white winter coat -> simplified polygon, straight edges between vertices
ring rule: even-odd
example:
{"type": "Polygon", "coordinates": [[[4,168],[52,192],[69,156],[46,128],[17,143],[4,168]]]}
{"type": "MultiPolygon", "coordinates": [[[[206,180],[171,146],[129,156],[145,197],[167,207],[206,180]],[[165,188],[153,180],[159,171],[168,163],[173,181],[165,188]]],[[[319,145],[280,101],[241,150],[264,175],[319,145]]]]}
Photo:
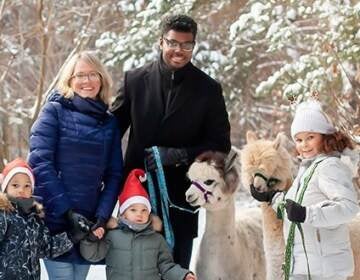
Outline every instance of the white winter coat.
{"type": "MultiPolygon", "coordinates": [[[[301,224],[304,232],[305,245],[308,256],[311,275],[323,277],[334,277],[338,276],[345,277],[352,275],[354,268],[353,259],[348,228],[346,223],[350,221],[356,214],[359,210],[357,195],[353,187],[351,170],[336,156],[320,155],[315,158],[302,161],[298,174],[292,186],[286,194],[284,199],[290,199],[295,200],[296,192],[300,182],[299,195],[304,182],[304,179],[312,167],[312,163],[320,161],[313,174],[304,195],[302,205],[306,207],[306,220],[301,224]]],[[[296,226],[292,264],[292,275],[307,274],[307,263],[299,231],[296,226]]],[[[287,218],[285,210],[283,232],[286,241],[287,239],[291,222],[287,218]]],[[[274,200],[273,206],[276,211],[279,202],[283,199],[283,195],[278,195],[274,200]]]]}

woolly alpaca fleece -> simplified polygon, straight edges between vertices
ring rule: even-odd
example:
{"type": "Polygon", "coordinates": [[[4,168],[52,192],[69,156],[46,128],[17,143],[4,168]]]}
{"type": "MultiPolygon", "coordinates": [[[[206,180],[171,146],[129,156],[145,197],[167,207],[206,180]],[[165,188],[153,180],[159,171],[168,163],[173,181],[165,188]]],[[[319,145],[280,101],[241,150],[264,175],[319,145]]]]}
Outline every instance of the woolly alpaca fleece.
{"type": "Polygon", "coordinates": [[[314,132],[324,134],[332,134],[336,132],[336,129],[322,110],[320,102],[315,101],[307,101],[298,105],[291,127],[291,135],[294,140],[296,134],[302,132],[314,132]]]}
{"type": "Polygon", "coordinates": [[[28,164],[24,160],[20,158],[16,158],[16,159],[8,163],[5,167],[3,171],[0,176],[1,188],[1,192],[5,192],[7,186],[10,181],[16,174],[20,173],[25,174],[30,178],[32,189],[34,189],[35,180],[33,175],[32,170],[28,164]]]}

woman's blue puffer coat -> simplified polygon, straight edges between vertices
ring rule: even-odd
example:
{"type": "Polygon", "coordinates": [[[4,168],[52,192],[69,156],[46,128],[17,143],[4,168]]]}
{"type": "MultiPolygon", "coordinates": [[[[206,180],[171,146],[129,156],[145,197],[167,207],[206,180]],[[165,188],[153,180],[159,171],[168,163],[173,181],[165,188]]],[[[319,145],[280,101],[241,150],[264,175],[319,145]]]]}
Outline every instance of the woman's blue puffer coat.
{"type": "MultiPolygon", "coordinates": [[[[65,212],[70,209],[83,215],[94,222],[98,219],[106,221],[111,214],[119,192],[123,165],[122,158],[120,131],[115,117],[107,111],[107,107],[104,103],[75,95],[73,99],[65,98],[55,91],[51,96],[31,129],[29,163],[33,169],[36,181],[34,194],[42,198],[46,213],[45,222],[52,234],[69,230],[69,226],[64,217],[65,212]]],[[[78,248],[76,245],[72,251],[56,259],[60,261],[79,263],[87,263],[79,254],[78,248]]]]}

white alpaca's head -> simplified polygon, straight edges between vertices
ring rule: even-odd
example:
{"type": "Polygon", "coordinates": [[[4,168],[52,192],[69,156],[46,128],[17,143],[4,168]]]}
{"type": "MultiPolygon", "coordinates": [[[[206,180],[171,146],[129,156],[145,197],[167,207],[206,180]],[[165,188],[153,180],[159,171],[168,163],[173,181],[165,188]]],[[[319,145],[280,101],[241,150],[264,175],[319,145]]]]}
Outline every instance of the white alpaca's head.
{"type": "Polygon", "coordinates": [[[271,190],[287,190],[291,185],[294,169],[290,153],[284,148],[284,141],[286,141],[285,135],[281,133],[278,134],[275,140],[271,141],[271,140],[258,139],[254,132],[247,132],[247,143],[241,151],[241,176],[242,184],[246,187],[254,186],[257,191],[264,192],[271,190]]]}
{"type": "Polygon", "coordinates": [[[236,153],[233,151],[229,153],[228,157],[221,153],[207,152],[199,156],[195,162],[190,167],[187,174],[192,184],[186,192],[186,199],[189,204],[195,207],[197,206],[204,207],[205,209],[214,211],[224,208],[229,203],[227,203],[232,197],[238,185],[238,173],[235,165],[236,153]]]}

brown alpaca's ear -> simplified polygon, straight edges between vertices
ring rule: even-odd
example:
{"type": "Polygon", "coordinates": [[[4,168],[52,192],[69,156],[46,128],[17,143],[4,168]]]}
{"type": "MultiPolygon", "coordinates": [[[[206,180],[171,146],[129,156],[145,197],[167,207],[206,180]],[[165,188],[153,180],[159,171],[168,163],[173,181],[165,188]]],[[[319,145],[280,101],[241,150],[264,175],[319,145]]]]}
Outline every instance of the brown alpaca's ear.
{"type": "Polygon", "coordinates": [[[250,143],[254,141],[258,140],[258,137],[257,137],[255,132],[250,130],[248,132],[247,130],[246,137],[247,143],[250,143]]]}
{"type": "Polygon", "coordinates": [[[273,143],[273,147],[277,150],[278,150],[280,146],[283,146],[285,140],[285,136],[284,133],[280,132],[277,136],[273,143]]]}

